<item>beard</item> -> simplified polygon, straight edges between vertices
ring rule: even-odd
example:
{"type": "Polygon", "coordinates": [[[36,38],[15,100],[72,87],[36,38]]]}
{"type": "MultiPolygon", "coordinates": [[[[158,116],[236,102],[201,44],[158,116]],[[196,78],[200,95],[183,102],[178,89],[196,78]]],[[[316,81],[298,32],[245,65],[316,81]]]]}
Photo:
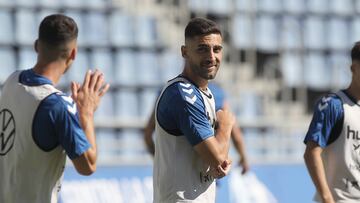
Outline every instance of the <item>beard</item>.
{"type": "Polygon", "coordinates": [[[215,78],[217,73],[219,69],[220,64],[218,63],[214,64],[213,66],[209,68],[207,64],[201,63],[203,64],[198,65],[192,64],[190,64],[190,66],[192,70],[195,74],[196,75],[202,78],[207,80],[211,80],[215,78]]]}

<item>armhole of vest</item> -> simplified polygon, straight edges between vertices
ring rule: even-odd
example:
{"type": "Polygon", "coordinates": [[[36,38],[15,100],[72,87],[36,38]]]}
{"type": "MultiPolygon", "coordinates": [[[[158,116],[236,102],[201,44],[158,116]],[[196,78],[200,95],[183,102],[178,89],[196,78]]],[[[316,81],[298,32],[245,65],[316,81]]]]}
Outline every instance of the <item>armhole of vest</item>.
{"type": "MultiPolygon", "coordinates": [[[[337,140],[338,138],[341,134],[343,128],[344,118],[344,113],[345,113],[343,109],[343,112],[343,113],[340,119],[337,120],[335,124],[330,133],[330,136],[328,141],[327,142],[327,146],[328,146],[337,140]]],[[[340,100],[342,104],[342,98],[340,96],[336,94],[336,95],[340,100]]],[[[341,107],[343,108],[342,105],[341,103],[341,107]]]]}
{"type": "MultiPolygon", "coordinates": [[[[178,129],[170,130],[165,128],[161,123],[158,118],[158,111],[159,105],[157,105],[161,102],[163,94],[165,91],[165,89],[161,95],[160,94],[159,101],[157,103],[155,111],[155,117],[156,121],[163,130],[169,134],[176,136],[181,136],[182,134],[182,132],[178,129]]],[[[171,84],[171,85],[169,85],[166,89],[172,85],[174,85],[175,84],[171,84]]]]}
{"type": "Polygon", "coordinates": [[[31,135],[34,142],[39,149],[45,152],[49,152],[53,150],[59,146],[59,144],[58,142],[55,146],[48,149],[45,149],[41,147],[39,143],[36,139],[35,137],[34,126],[34,122],[38,112],[39,107],[41,106],[44,101],[52,95],[56,94],[58,92],[55,92],[50,94],[41,101],[36,110],[34,116],[32,123],[32,131],[31,135]]]}

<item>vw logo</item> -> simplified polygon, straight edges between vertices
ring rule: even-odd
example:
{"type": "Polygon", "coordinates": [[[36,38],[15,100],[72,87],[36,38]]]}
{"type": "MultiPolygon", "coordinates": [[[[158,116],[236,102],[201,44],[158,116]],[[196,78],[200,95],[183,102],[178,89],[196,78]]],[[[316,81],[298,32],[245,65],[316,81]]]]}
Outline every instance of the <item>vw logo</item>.
{"type": "Polygon", "coordinates": [[[4,156],[5,155],[10,151],[13,146],[15,138],[15,121],[13,116],[11,112],[7,109],[4,109],[0,111],[0,155],[4,156]]]}

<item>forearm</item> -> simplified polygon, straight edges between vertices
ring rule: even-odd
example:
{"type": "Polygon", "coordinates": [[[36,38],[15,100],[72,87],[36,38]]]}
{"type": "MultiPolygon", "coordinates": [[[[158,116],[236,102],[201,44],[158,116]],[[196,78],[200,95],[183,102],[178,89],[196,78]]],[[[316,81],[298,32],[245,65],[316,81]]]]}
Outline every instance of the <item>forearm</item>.
{"type": "Polygon", "coordinates": [[[217,165],[222,164],[227,158],[228,160],[228,154],[230,145],[230,141],[231,131],[229,127],[229,129],[223,128],[225,129],[219,129],[216,131],[215,138],[217,142],[217,150],[218,152],[217,165]]]}
{"type": "Polygon", "coordinates": [[[85,153],[88,161],[91,165],[96,165],[97,155],[97,149],[95,133],[94,127],[94,123],[93,116],[91,115],[80,115],[80,123],[85,134],[87,139],[91,146],[85,153]]]}
{"type": "Polygon", "coordinates": [[[242,134],[240,128],[236,125],[234,125],[232,130],[231,133],[231,137],[235,147],[237,151],[241,157],[242,160],[246,160],[247,158],[247,156],[245,150],[245,146],[242,134]]]}
{"type": "Polygon", "coordinates": [[[307,151],[304,155],[305,162],[310,175],[315,186],[321,198],[324,203],[330,202],[334,202],[331,192],[326,179],[324,167],[320,154],[316,154],[312,152],[307,151]]]}

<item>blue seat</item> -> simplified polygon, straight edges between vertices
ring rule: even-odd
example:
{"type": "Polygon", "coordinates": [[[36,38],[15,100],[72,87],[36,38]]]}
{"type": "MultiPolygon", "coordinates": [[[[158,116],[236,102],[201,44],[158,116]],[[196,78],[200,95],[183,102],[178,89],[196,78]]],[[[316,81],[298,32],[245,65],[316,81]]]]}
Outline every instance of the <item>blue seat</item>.
{"type": "Polygon", "coordinates": [[[96,46],[103,45],[103,46],[108,44],[109,40],[108,35],[108,22],[106,18],[105,14],[97,12],[91,12],[87,14],[86,14],[84,19],[86,38],[86,43],[90,45],[94,45],[96,46]]]}
{"type": "Polygon", "coordinates": [[[254,21],[247,15],[236,14],[233,21],[232,26],[233,33],[231,35],[233,44],[236,48],[243,49],[253,48],[255,46],[255,42],[254,38],[255,34],[254,27],[254,21]]]}
{"type": "Polygon", "coordinates": [[[51,8],[57,8],[61,7],[63,3],[62,2],[61,0],[37,0],[39,1],[39,5],[42,7],[51,8]]]}
{"type": "Polygon", "coordinates": [[[110,1],[108,0],[86,0],[85,3],[85,5],[84,6],[88,8],[103,9],[107,7],[108,6],[109,6],[108,2],[110,1]]]}
{"type": "Polygon", "coordinates": [[[0,7],[4,8],[8,8],[13,6],[14,5],[14,1],[12,0],[1,0],[0,3],[0,7]]]}
{"type": "Polygon", "coordinates": [[[281,55],[281,71],[285,85],[288,87],[301,87],[303,83],[303,66],[301,56],[299,53],[295,52],[286,52],[281,55]]]}
{"type": "Polygon", "coordinates": [[[6,9],[1,9],[0,12],[0,20],[1,26],[0,39],[0,43],[5,44],[9,44],[13,43],[14,39],[13,37],[14,35],[14,29],[13,22],[12,18],[11,11],[6,9]]]}
{"type": "Polygon", "coordinates": [[[188,6],[191,11],[198,12],[204,12],[202,13],[208,12],[208,6],[209,0],[188,0],[190,1],[186,1],[188,2],[188,6]]]}
{"type": "Polygon", "coordinates": [[[25,47],[21,47],[19,51],[19,60],[18,67],[16,68],[20,69],[20,70],[33,68],[36,63],[37,59],[37,55],[34,49],[33,48],[25,47]]]}
{"type": "Polygon", "coordinates": [[[306,86],[314,90],[326,90],[330,88],[331,87],[332,77],[332,69],[329,68],[325,57],[321,52],[309,52],[305,57],[304,74],[304,78],[306,86]]]}
{"type": "Polygon", "coordinates": [[[11,48],[1,47],[0,48],[0,65],[1,69],[0,80],[0,84],[4,82],[9,75],[16,70],[16,62],[15,53],[11,48]]]}
{"type": "Polygon", "coordinates": [[[349,23],[344,19],[343,18],[331,17],[332,18],[328,19],[327,26],[327,34],[328,40],[327,40],[329,48],[335,50],[348,50],[351,46],[349,29],[349,23]]]}
{"type": "Polygon", "coordinates": [[[278,13],[280,13],[282,10],[282,1],[280,0],[257,0],[256,4],[257,6],[257,10],[261,12],[278,13]]]}
{"type": "Polygon", "coordinates": [[[95,113],[95,117],[98,119],[104,120],[106,119],[110,119],[115,116],[114,98],[114,96],[112,92],[107,92],[102,98],[101,102],[95,113]]]}
{"type": "Polygon", "coordinates": [[[115,57],[115,67],[114,65],[115,71],[115,78],[118,84],[127,85],[131,85],[136,84],[137,80],[136,62],[135,54],[133,51],[127,50],[120,50],[122,51],[117,51],[115,57]]]}
{"type": "Polygon", "coordinates": [[[224,16],[229,15],[230,15],[229,13],[231,12],[233,3],[232,0],[226,0],[216,1],[212,1],[210,0],[208,3],[208,10],[210,13],[224,15],[224,16]]]}
{"type": "Polygon", "coordinates": [[[86,4],[86,1],[82,0],[75,0],[77,1],[71,0],[62,0],[62,3],[64,7],[71,8],[84,8],[86,4]]]}
{"type": "Polygon", "coordinates": [[[335,14],[337,15],[348,16],[353,14],[354,10],[353,7],[354,9],[353,1],[351,0],[329,0],[329,8],[330,12],[335,14]]]}
{"type": "Polygon", "coordinates": [[[360,17],[354,17],[350,22],[350,34],[349,39],[350,37],[350,42],[348,42],[352,45],[350,46],[353,46],[355,42],[360,41],[360,37],[359,39],[360,33],[360,17]]]}
{"type": "Polygon", "coordinates": [[[20,7],[34,7],[38,5],[38,0],[15,0],[13,3],[13,5],[20,7]]]}
{"type": "Polygon", "coordinates": [[[260,50],[267,51],[277,51],[279,47],[279,24],[275,16],[269,15],[260,15],[256,20],[256,42],[257,46],[260,50]]]}
{"type": "Polygon", "coordinates": [[[281,31],[280,36],[281,34],[280,41],[281,47],[286,50],[293,49],[300,49],[302,46],[302,29],[300,20],[298,18],[290,16],[284,16],[282,20],[281,29],[280,28],[281,31]]]}
{"type": "Polygon", "coordinates": [[[84,18],[81,12],[77,10],[67,10],[63,13],[66,15],[72,18],[76,23],[78,27],[78,36],[77,41],[78,45],[83,46],[83,45],[87,45],[86,36],[87,35],[84,22],[84,18]]]}
{"type": "Polygon", "coordinates": [[[127,14],[120,12],[113,12],[112,14],[111,12],[109,19],[110,39],[111,44],[118,46],[130,46],[134,45],[134,22],[133,17],[127,14]]]}
{"type": "Polygon", "coordinates": [[[329,12],[329,0],[307,0],[306,2],[307,10],[308,12],[316,14],[325,14],[329,12]]]}
{"type": "Polygon", "coordinates": [[[239,11],[247,13],[254,12],[256,11],[256,1],[250,0],[235,0],[235,7],[237,11],[239,11]]]}
{"type": "Polygon", "coordinates": [[[324,49],[326,46],[326,35],[327,35],[326,31],[326,27],[323,18],[319,16],[309,16],[305,19],[304,26],[304,47],[308,49],[324,49]]]}
{"type": "Polygon", "coordinates": [[[141,92],[139,96],[140,105],[139,114],[140,112],[140,117],[146,120],[149,118],[155,106],[156,100],[159,94],[159,90],[155,89],[145,89],[145,90],[141,92]]]}
{"type": "Polygon", "coordinates": [[[159,84],[160,79],[161,81],[160,73],[158,67],[158,60],[157,56],[155,52],[143,51],[139,51],[141,52],[136,52],[136,69],[137,73],[142,73],[140,74],[136,74],[137,76],[137,82],[138,84],[149,85],[159,84]]]}
{"type": "Polygon", "coordinates": [[[36,19],[34,14],[32,10],[24,9],[17,9],[15,15],[15,33],[14,31],[15,37],[17,42],[24,45],[33,45],[34,41],[37,39],[37,35],[38,31],[37,29],[39,25],[36,24],[36,19]]]}
{"type": "Polygon", "coordinates": [[[351,80],[352,74],[350,69],[351,61],[350,57],[345,53],[336,52],[332,52],[329,57],[329,66],[330,68],[333,72],[333,77],[332,84],[335,89],[341,89],[345,88],[349,85],[351,80]]]}
{"type": "Polygon", "coordinates": [[[110,50],[106,49],[95,49],[90,55],[90,67],[94,69],[98,69],[102,71],[104,73],[106,82],[113,82],[114,80],[114,73],[115,71],[113,69],[113,56],[110,50]]]}
{"type": "Polygon", "coordinates": [[[305,12],[306,10],[304,2],[306,0],[287,0],[283,1],[283,7],[284,11],[290,14],[301,14],[305,12]]]}
{"type": "Polygon", "coordinates": [[[89,59],[86,52],[84,50],[80,49],[79,49],[76,57],[74,61],[67,74],[67,76],[70,81],[74,81],[79,83],[81,84],[83,83],[86,72],[90,69],[89,63],[89,59]]]}
{"type": "Polygon", "coordinates": [[[152,47],[157,44],[157,26],[155,17],[143,15],[137,15],[135,19],[135,32],[134,30],[135,43],[137,46],[144,47],[152,47]]]}
{"type": "Polygon", "coordinates": [[[134,119],[139,117],[139,111],[138,113],[139,107],[138,103],[139,101],[138,96],[135,91],[127,89],[119,89],[121,90],[116,93],[116,113],[117,117],[121,118],[122,119],[134,119]]]}
{"type": "Polygon", "coordinates": [[[172,51],[169,50],[162,53],[159,57],[160,62],[160,66],[161,82],[165,83],[167,81],[177,76],[182,72],[184,65],[184,60],[180,54],[176,52],[172,51]]]}

